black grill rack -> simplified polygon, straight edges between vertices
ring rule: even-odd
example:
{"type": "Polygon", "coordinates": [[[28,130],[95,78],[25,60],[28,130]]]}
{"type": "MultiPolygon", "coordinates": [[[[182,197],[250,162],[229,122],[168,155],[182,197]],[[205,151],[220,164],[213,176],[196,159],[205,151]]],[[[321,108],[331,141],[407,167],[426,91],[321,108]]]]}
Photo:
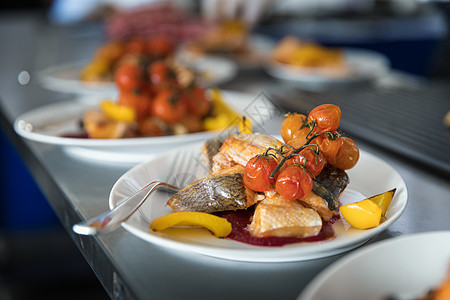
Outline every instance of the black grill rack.
{"type": "Polygon", "coordinates": [[[269,96],[276,102],[290,111],[296,111],[307,114],[311,109],[320,104],[327,103],[333,103],[339,105],[342,111],[340,127],[347,134],[390,150],[431,167],[435,170],[450,175],[450,129],[443,124],[444,115],[450,110],[450,81],[436,81],[402,86],[386,86],[373,84],[369,85],[355,86],[322,92],[303,91],[295,88],[291,85],[278,84],[270,89],[269,96]]]}

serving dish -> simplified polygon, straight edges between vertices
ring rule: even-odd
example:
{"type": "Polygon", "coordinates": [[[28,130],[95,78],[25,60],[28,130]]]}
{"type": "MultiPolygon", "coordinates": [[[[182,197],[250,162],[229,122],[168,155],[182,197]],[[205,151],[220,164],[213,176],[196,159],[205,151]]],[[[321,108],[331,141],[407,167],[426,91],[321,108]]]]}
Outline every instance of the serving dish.
{"type": "Polygon", "coordinates": [[[331,88],[340,87],[352,84],[376,80],[389,72],[389,61],[383,54],[376,52],[367,50],[352,48],[344,48],[343,53],[349,71],[340,73],[331,72],[325,68],[312,68],[300,67],[281,63],[271,59],[267,59],[263,67],[267,73],[275,78],[288,82],[294,83],[301,88],[315,90],[321,90],[331,88]]]}
{"type": "MultiPolygon", "coordinates": [[[[166,152],[179,146],[211,138],[218,135],[221,131],[207,131],[182,135],[177,135],[157,137],[147,137],[120,139],[96,139],[80,138],[83,132],[80,123],[83,114],[87,109],[98,107],[98,103],[104,98],[91,95],[72,99],[71,101],[58,102],[34,109],[19,116],[14,123],[14,130],[21,136],[29,140],[52,145],[63,146],[65,151],[70,154],[85,159],[100,161],[130,163],[135,163],[147,160],[159,153],[166,152]]],[[[222,91],[223,98],[229,106],[238,111],[242,111],[255,100],[255,95],[229,91],[222,91]]]]}
{"type": "Polygon", "coordinates": [[[440,285],[447,275],[450,261],[450,231],[436,231],[397,237],[375,243],[369,246],[359,249],[335,262],[317,275],[296,299],[301,300],[324,299],[364,299],[373,300],[386,299],[389,295],[399,299],[416,299],[440,285]]]}
{"type": "MultiPolygon", "coordinates": [[[[148,242],[160,246],[172,248],[178,251],[189,251],[224,259],[243,261],[274,262],[299,261],[319,258],[333,255],[347,251],[364,243],[386,229],[400,217],[407,204],[407,191],[405,183],[399,174],[384,161],[362,150],[359,163],[348,172],[350,183],[341,198],[342,204],[358,201],[367,197],[396,187],[396,192],[386,216],[387,220],[377,227],[367,230],[359,230],[352,227],[341,218],[332,226],[336,233],[336,239],[319,242],[290,244],[280,247],[263,247],[250,245],[227,239],[220,239],[213,236],[206,229],[170,229],[160,233],[149,230],[150,223],[154,218],[170,213],[171,209],[165,205],[170,196],[164,192],[158,192],[152,195],[143,205],[140,210],[121,225],[131,233],[148,242]]],[[[207,167],[200,150],[202,143],[199,143],[180,148],[135,166],[119,178],[110,192],[109,203],[111,209],[153,180],[161,180],[179,186],[184,186],[197,179],[203,178],[207,171],[207,167]]]]}
{"type": "MultiPolygon", "coordinates": [[[[83,81],[79,79],[79,75],[86,63],[87,62],[75,62],[53,66],[45,69],[39,72],[39,77],[44,87],[50,90],[59,92],[81,94],[100,94],[113,95],[117,93],[116,87],[114,81],[83,81]]],[[[199,83],[205,87],[210,87],[222,84],[230,80],[236,76],[238,68],[235,62],[229,59],[215,56],[202,56],[186,62],[188,67],[192,68],[199,76],[199,83]]]]}

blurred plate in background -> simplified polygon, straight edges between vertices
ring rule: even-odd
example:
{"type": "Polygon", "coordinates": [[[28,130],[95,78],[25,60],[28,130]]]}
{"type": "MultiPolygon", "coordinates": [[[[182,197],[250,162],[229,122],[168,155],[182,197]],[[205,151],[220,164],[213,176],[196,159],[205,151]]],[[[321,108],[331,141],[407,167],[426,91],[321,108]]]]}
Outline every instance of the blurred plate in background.
{"type": "Polygon", "coordinates": [[[389,72],[389,60],[382,54],[373,51],[358,49],[344,49],[345,59],[349,69],[344,72],[338,72],[325,68],[311,68],[301,67],[280,63],[273,60],[267,60],[264,67],[267,73],[275,78],[295,84],[298,88],[310,90],[322,90],[375,80],[389,72]]]}
{"type": "MultiPolygon", "coordinates": [[[[78,78],[86,63],[79,62],[77,63],[72,63],[55,66],[42,70],[39,74],[42,85],[49,90],[66,93],[83,94],[90,94],[113,95],[117,94],[116,84],[112,81],[83,81],[78,78]]],[[[205,87],[210,87],[218,85],[233,79],[237,74],[238,67],[232,60],[224,58],[212,56],[201,56],[194,59],[184,60],[182,62],[198,74],[198,80],[200,84],[205,87]]]]}

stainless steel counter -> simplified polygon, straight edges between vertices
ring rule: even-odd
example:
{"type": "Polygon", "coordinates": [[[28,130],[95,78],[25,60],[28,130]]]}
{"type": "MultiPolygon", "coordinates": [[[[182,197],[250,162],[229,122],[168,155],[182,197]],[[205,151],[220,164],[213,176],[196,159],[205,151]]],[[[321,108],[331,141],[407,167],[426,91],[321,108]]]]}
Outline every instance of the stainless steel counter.
{"type": "MultiPolygon", "coordinates": [[[[14,144],[67,231],[86,259],[112,299],[179,299],[184,298],[207,299],[295,299],[305,285],[322,269],[346,253],[325,258],[301,262],[279,263],[249,263],[218,259],[197,254],[174,251],[147,243],[121,228],[111,234],[94,237],[80,236],[73,233],[71,228],[74,223],[87,219],[108,209],[108,195],[115,181],[133,165],[87,161],[68,155],[62,147],[42,144],[25,140],[15,134],[12,125],[16,117],[29,110],[42,105],[74,97],[45,90],[40,85],[37,79],[36,72],[46,67],[69,62],[89,59],[94,49],[103,42],[100,26],[93,23],[71,28],[60,28],[49,26],[42,17],[31,14],[16,16],[0,15],[0,34],[2,41],[0,48],[1,65],[0,72],[1,122],[2,128],[14,144]],[[26,70],[31,76],[30,82],[24,86],[18,83],[18,74],[26,70]]],[[[376,146],[356,140],[361,149],[371,152],[393,166],[404,179],[408,188],[408,205],[403,215],[386,231],[361,247],[382,239],[414,233],[450,229],[450,190],[449,179],[429,172],[423,167],[390,152],[385,152],[376,146]]],[[[262,91],[275,82],[260,71],[247,71],[231,82],[225,84],[223,88],[256,93],[262,91]]],[[[276,119],[271,128],[274,132],[281,121],[276,119]]]]}

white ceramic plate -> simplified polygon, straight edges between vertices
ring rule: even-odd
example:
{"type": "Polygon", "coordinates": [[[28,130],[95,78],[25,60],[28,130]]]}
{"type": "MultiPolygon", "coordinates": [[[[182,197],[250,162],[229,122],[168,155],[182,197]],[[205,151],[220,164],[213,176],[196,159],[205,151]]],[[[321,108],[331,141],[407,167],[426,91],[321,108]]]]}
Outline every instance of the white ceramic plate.
{"type": "Polygon", "coordinates": [[[102,94],[115,95],[117,92],[114,82],[110,81],[106,81],[86,82],[79,80],[79,76],[84,66],[88,62],[77,62],[58,65],[47,68],[39,72],[39,78],[43,86],[47,89],[58,92],[80,94],[102,94]]]}
{"type": "Polygon", "coordinates": [[[439,231],[398,237],[375,243],[369,246],[359,249],[335,262],[319,274],[303,291],[298,300],[342,299],[351,300],[365,299],[370,300],[377,300],[384,299],[388,296],[393,296],[399,299],[417,299],[431,289],[435,288],[442,283],[447,274],[450,261],[450,231],[439,231]]]}
{"type": "Polygon", "coordinates": [[[387,74],[389,70],[389,61],[384,55],[373,51],[357,49],[344,49],[345,58],[349,66],[349,72],[345,74],[337,75],[330,73],[326,69],[314,68],[305,68],[287,65],[268,59],[264,67],[267,73],[276,78],[294,83],[299,87],[316,90],[373,80],[387,74]]]}
{"type": "MultiPolygon", "coordinates": [[[[23,114],[16,119],[14,125],[15,131],[23,137],[30,140],[48,144],[63,146],[68,153],[85,159],[89,159],[97,161],[101,160],[111,162],[135,163],[147,160],[159,153],[165,152],[179,146],[211,138],[220,133],[216,131],[204,132],[174,136],[139,138],[117,139],[106,140],[102,139],[72,138],[63,136],[81,134],[80,122],[83,112],[90,108],[98,107],[98,102],[103,98],[96,96],[85,96],[71,101],[59,102],[38,108],[23,114]]],[[[237,111],[243,111],[255,99],[255,95],[226,91],[222,91],[223,96],[227,103],[237,111]]]]}
{"type": "MultiPolygon", "coordinates": [[[[117,92],[115,83],[111,81],[86,82],[79,80],[79,75],[83,68],[86,62],[80,62],[54,66],[39,72],[40,79],[44,87],[50,90],[60,92],[80,94],[100,94],[115,95],[117,92]]],[[[211,56],[204,56],[189,61],[185,61],[188,65],[199,74],[199,83],[205,87],[209,87],[221,84],[230,80],[236,76],[238,67],[232,60],[224,58],[211,56]]]]}
{"type": "MultiPolygon", "coordinates": [[[[396,171],[383,161],[366,152],[361,152],[361,156],[357,166],[347,172],[351,181],[341,198],[343,204],[358,201],[370,196],[395,188],[397,189],[391,205],[387,213],[387,220],[378,227],[367,230],[359,230],[351,227],[341,219],[332,226],[338,236],[333,240],[311,243],[301,243],[288,245],[281,247],[260,247],[225,239],[218,239],[204,229],[181,231],[177,229],[168,233],[160,233],[149,231],[149,224],[154,218],[171,213],[171,209],[165,205],[170,195],[161,191],[153,195],[144,204],[139,213],[135,214],[122,225],[133,234],[151,243],[176,249],[180,251],[191,251],[210,256],[233,260],[269,262],[297,261],[313,259],[337,254],[356,247],[386,229],[402,214],[407,202],[407,191],[404,181],[396,171]]],[[[116,182],[111,191],[109,200],[110,208],[114,207],[121,201],[125,199],[153,180],[160,180],[183,186],[192,181],[204,177],[207,168],[200,152],[201,145],[194,144],[136,166],[127,172],[116,182]]]]}

